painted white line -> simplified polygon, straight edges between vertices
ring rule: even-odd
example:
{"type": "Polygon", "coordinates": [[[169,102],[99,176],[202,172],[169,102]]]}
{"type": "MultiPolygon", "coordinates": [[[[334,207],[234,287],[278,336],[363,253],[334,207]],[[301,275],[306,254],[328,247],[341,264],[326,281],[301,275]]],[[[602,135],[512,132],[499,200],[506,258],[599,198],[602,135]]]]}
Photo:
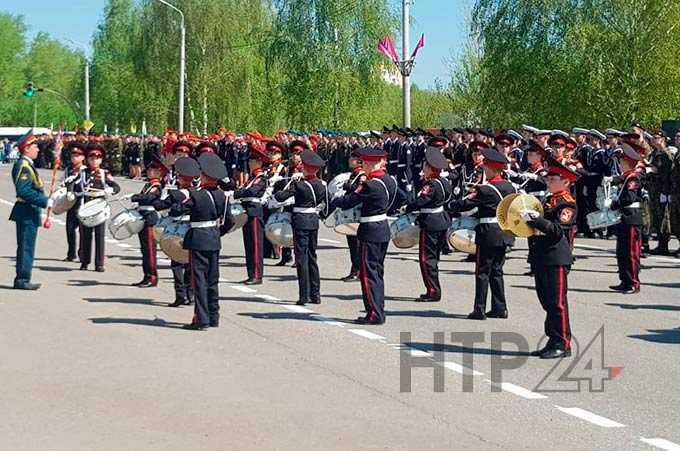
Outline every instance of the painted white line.
{"type": "Polygon", "coordinates": [[[605,248],[597,246],[586,245],[580,244],[575,244],[574,247],[577,248],[589,250],[595,250],[609,252],[613,252],[613,250],[609,250],[605,248]]]}
{"type": "Polygon", "coordinates": [[[312,318],[319,321],[323,322],[323,323],[328,325],[340,327],[344,327],[346,325],[340,322],[324,316],[322,315],[312,315],[312,318]]]}
{"type": "Polygon", "coordinates": [[[349,329],[349,333],[350,332],[354,334],[371,340],[386,340],[386,338],[363,329],[349,329]]]}
{"type": "Polygon", "coordinates": [[[267,301],[277,302],[275,301],[281,301],[281,299],[275,297],[270,295],[264,294],[257,294],[253,296],[263,299],[267,301]]]}
{"type": "Polygon", "coordinates": [[[230,288],[245,293],[256,293],[256,290],[247,287],[237,286],[231,285],[230,288]]]}
{"type": "Polygon", "coordinates": [[[283,307],[291,311],[298,313],[314,313],[313,311],[301,306],[295,305],[283,305],[283,307]]]}
{"type": "Polygon", "coordinates": [[[401,257],[405,260],[419,261],[419,258],[417,257],[405,256],[401,257]]]}
{"type": "Polygon", "coordinates": [[[618,428],[625,427],[625,425],[604,417],[598,415],[580,408],[566,408],[558,406],[554,406],[559,410],[563,412],[573,416],[589,422],[598,426],[606,428],[618,428]]]}
{"type": "Polygon", "coordinates": [[[335,240],[322,238],[319,238],[319,241],[335,244],[343,244],[340,242],[335,240]]]}
{"type": "Polygon", "coordinates": [[[117,241],[116,245],[123,248],[132,248],[132,246],[126,243],[118,242],[117,241]]]}
{"type": "Polygon", "coordinates": [[[412,348],[410,350],[410,355],[413,357],[431,357],[431,354],[427,352],[420,350],[412,348]]]}
{"type": "Polygon", "coordinates": [[[160,264],[170,265],[171,264],[171,260],[167,259],[164,259],[162,258],[157,260],[160,264]]]}
{"type": "Polygon", "coordinates": [[[499,385],[502,390],[517,395],[526,399],[546,399],[547,396],[532,391],[520,386],[511,383],[503,382],[499,384],[496,384],[486,378],[485,381],[498,386],[499,385]]]}
{"type": "Polygon", "coordinates": [[[110,244],[114,244],[119,242],[118,241],[114,239],[110,238],[105,238],[105,242],[110,244]]]}
{"type": "Polygon", "coordinates": [[[443,363],[444,367],[453,371],[460,374],[471,374],[474,376],[482,376],[484,373],[465,367],[455,362],[447,361],[443,363]]]}
{"type": "Polygon", "coordinates": [[[3,199],[0,199],[0,203],[10,206],[14,206],[14,203],[12,202],[7,201],[3,199]]]}
{"type": "Polygon", "coordinates": [[[660,438],[646,438],[642,437],[639,439],[643,442],[661,449],[671,451],[680,451],[680,445],[670,441],[660,438]]]}

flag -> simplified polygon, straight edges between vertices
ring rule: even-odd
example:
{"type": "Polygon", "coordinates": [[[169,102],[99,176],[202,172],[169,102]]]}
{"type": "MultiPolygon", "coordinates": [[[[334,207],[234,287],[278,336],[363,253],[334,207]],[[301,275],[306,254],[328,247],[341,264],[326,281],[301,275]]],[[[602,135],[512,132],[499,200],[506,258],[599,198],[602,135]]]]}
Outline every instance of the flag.
{"type": "Polygon", "coordinates": [[[424,38],[424,34],[422,34],[410,58],[411,60],[415,59],[416,56],[419,50],[424,47],[425,42],[424,38]]]}
{"type": "Polygon", "coordinates": [[[385,38],[378,42],[378,51],[383,54],[389,58],[394,62],[398,62],[399,58],[393,43],[392,38],[388,35],[386,35],[385,38]]]}

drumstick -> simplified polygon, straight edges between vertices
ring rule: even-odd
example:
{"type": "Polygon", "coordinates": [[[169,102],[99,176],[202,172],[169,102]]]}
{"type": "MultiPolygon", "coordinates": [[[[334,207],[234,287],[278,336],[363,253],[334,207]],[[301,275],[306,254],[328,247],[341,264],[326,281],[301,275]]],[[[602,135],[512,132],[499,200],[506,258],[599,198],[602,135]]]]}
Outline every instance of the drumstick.
{"type": "MultiPolygon", "coordinates": [[[[60,168],[62,144],[63,128],[60,128],[57,140],[55,144],[55,153],[53,162],[52,175],[48,199],[52,197],[56,186],[56,174],[59,168],[60,168]]],[[[45,219],[43,225],[44,229],[50,229],[52,224],[51,222],[52,208],[50,205],[47,210],[45,219]]]]}

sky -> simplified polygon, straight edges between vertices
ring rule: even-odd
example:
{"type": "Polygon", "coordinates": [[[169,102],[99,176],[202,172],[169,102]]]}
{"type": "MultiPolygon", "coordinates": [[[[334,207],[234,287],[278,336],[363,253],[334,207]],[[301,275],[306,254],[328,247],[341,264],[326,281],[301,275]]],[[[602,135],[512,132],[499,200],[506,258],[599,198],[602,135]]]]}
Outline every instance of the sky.
{"type": "MultiPolygon", "coordinates": [[[[447,61],[459,54],[466,41],[466,22],[473,0],[411,0],[412,29],[411,34],[411,47],[415,46],[421,34],[425,33],[425,46],[419,53],[412,74],[413,82],[423,88],[433,87],[436,79],[447,80],[449,69],[447,61]]],[[[1,0],[0,11],[23,15],[29,27],[29,37],[43,31],[77,49],[78,45],[67,43],[67,38],[89,47],[92,35],[102,17],[106,0],[1,0]]],[[[389,0],[397,11],[401,12],[401,0],[389,0]]],[[[401,47],[401,36],[393,36],[398,49],[401,47]]]]}

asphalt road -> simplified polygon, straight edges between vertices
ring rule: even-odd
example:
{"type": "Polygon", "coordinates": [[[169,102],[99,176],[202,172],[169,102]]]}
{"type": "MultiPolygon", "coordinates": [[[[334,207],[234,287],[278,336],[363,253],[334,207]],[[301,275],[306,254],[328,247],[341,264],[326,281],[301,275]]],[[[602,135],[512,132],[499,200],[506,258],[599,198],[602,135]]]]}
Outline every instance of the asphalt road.
{"type": "MultiPolygon", "coordinates": [[[[39,231],[34,280],[44,285],[37,293],[10,290],[14,273],[15,225],[4,218],[0,223],[0,324],[0,449],[501,449],[679,449],[680,304],[679,259],[650,257],[644,261],[642,294],[631,297],[610,292],[607,285],[617,283],[614,241],[578,240],[578,259],[568,280],[572,327],[580,355],[555,363],[525,356],[541,341],[544,317],[526,270],[526,242],[518,241],[505,267],[510,319],[479,322],[463,319],[472,307],[475,268],[458,253],[445,257],[441,265],[444,300],[426,305],[411,301],[423,291],[415,249],[399,252],[391,247],[386,264],[387,324],[377,327],[353,325],[362,308],[359,284],[337,281],[348,272],[348,254],[343,237],[325,228],[319,233],[323,304],[296,307],[297,287],[294,269],[266,261],[264,285],[249,288],[237,283],[246,277],[241,232],[224,237],[221,265],[221,327],[203,332],[182,331],[181,324],[191,321],[192,308],[166,308],[174,299],[168,259],[160,260],[162,282],[157,288],[141,289],[128,286],[141,278],[141,259],[136,238],[121,243],[108,238],[106,273],[78,271],[78,263],[64,263],[66,244],[62,215],[52,229],[39,231]]],[[[8,166],[0,167],[0,216],[8,218],[14,196],[8,166]]],[[[125,193],[139,190],[141,182],[122,181],[125,193]]]]}

